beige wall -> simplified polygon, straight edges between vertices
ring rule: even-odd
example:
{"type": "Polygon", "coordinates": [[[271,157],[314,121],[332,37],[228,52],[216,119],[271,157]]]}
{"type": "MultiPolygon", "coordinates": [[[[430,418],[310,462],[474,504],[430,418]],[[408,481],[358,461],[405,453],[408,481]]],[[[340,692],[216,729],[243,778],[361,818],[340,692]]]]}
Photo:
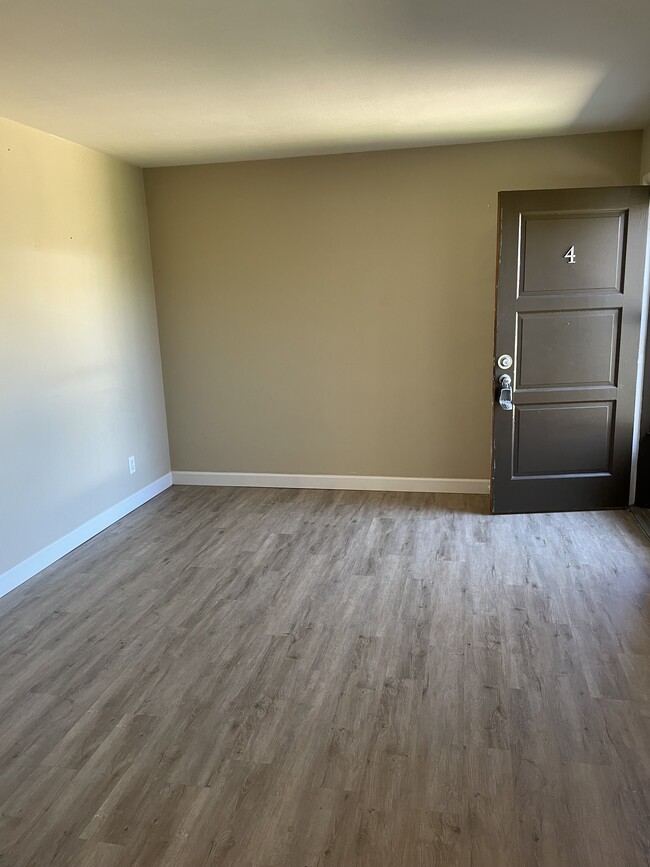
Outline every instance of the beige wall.
{"type": "Polygon", "coordinates": [[[0,574],[169,471],[169,462],[144,195],[141,171],[82,147],[5,120],[0,120],[0,480],[0,574]],[[136,455],[137,473],[128,475],[128,455],[136,455]]]}
{"type": "Polygon", "coordinates": [[[641,179],[643,179],[645,175],[650,174],[650,126],[644,130],[643,135],[641,166],[641,179]]]}
{"type": "Polygon", "coordinates": [[[177,470],[345,474],[475,478],[489,477],[497,190],[525,188],[638,184],[641,133],[631,132],[363,154],[145,170],[173,469],[177,470]]]}

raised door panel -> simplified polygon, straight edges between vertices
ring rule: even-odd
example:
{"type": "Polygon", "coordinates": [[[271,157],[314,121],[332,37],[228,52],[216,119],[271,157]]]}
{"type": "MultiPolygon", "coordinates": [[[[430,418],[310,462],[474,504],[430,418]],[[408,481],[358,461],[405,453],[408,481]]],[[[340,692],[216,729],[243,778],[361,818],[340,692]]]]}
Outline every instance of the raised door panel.
{"type": "Polygon", "coordinates": [[[609,214],[589,214],[577,216],[526,215],[523,222],[523,277],[522,294],[585,291],[621,291],[625,225],[625,215],[621,213],[609,214]]]}
{"type": "Polygon", "coordinates": [[[620,311],[616,309],[595,309],[589,310],[545,311],[518,314],[518,332],[517,387],[523,389],[580,386],[615,385],[620,311]]]}
{"type": "Polygon", "coordinates": [[[530,405],[517,407],[515,417],[515,445],[513,459],[513,477],[556,477],[560,475],[602,475],[611,473],[611,462],[614,415],[613,402],[530,405]]]}

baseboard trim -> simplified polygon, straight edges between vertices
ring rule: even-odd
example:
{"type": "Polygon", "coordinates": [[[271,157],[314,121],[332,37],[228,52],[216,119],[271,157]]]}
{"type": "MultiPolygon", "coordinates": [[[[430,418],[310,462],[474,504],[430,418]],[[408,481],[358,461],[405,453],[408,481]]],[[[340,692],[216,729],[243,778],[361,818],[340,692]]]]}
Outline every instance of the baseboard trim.
{"type": "Polygon", "coordinates": [[[172,472],[173,485],[265,487],[373,491],[457,493],[485,494],[489,493],[489,479],[462,479],[339,475],[319,475],[211,472],[176,471],[172,472]]]}
{"type": "Polygon", "coordinates": [[[160,478],[89,520],[74,530],[10,569],[0,576],[0,597],[6,594],[113,524],[172,485],[172,474],[168,473],[160,478]]]}

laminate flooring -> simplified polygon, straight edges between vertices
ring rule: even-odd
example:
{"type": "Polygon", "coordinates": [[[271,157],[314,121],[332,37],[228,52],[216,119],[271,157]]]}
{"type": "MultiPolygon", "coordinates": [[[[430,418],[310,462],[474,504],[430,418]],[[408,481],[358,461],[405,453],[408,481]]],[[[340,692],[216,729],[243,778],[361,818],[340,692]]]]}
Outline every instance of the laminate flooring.
{"type": "Polygon", "coordinates": [[[491,517],[483,496],[173,487],[0,600],[0,865],[8,867],[122,867],[210,867],[430,867],[630,867],[650,862],[650,547],[632,514],[626,511],[491,517]]]}

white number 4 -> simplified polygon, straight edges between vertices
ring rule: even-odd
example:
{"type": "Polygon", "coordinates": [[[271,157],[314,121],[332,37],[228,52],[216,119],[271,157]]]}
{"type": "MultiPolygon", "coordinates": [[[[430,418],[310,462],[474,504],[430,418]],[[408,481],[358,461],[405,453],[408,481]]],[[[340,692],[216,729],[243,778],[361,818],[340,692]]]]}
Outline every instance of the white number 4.
{"type": "Polygon", "coordinates": [[[576,262],[575,246],[571,246],[568,251],[564,254],[564,258],[571,264],[575,264],[576,262]]]}

